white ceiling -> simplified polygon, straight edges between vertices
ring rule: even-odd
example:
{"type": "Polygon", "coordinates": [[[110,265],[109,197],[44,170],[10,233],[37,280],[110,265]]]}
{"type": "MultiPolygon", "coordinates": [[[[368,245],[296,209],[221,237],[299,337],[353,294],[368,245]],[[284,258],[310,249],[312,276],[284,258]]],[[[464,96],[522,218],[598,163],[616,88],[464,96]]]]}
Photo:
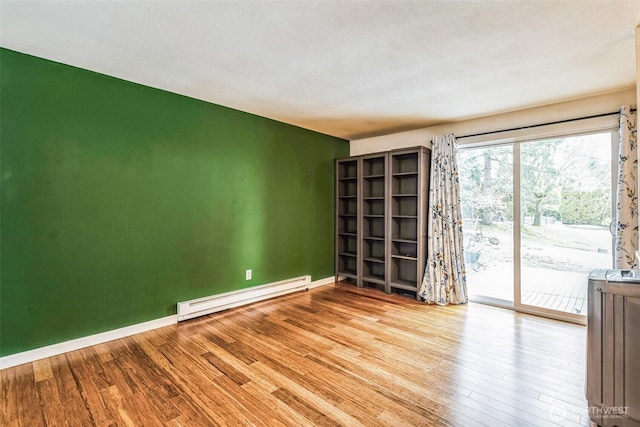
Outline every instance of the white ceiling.
{"type": "Polygon", "coordinates": [[[0,46],[218,104],[347,139],[355,139],[535,106],[635,85],[634,27],[640,23],[640,1],[235,1],[0,1],[0,46]]]}

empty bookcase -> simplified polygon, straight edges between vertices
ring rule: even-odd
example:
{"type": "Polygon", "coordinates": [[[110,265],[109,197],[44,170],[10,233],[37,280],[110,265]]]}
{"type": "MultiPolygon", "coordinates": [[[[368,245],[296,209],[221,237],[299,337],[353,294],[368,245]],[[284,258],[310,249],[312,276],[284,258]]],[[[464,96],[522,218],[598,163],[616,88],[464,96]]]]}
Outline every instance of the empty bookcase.
{"type": "Polygon", "coordinates": [[[362,222],[363,226],[362,241],[362,285],[377,287],[386,291],[387,275],[388,270],[386,256],[388,244],[387,219],[388,208],[387,204],[388,184],[388,157],[386,153],[362,157],[362,222]]]}
{"type": "Polygon", "coordinates": [[[360,199],[360,168],[358,159],[336,160],[336,215],[335,262],[336,276],[341,276],[354,283],[359,283],[361,255],[360,246],[360,199]]]}
{"type": "Polygon", "coordinates": [[[430,151],[423,147],[360,156],[336,161],[336,230],[336,276],[341,276],[360,286],[375,286],[388,292],[409,293],[416,296],[424,271],[426,256],[426,238],[428,187],[430,151]]]}

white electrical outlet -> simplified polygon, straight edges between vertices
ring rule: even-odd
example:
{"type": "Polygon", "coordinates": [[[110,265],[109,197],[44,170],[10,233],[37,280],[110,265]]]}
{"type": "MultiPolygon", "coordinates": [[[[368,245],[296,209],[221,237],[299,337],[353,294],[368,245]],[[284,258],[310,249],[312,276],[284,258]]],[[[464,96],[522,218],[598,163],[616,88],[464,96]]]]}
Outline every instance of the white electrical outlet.
{"type": "Polygon", "coordinates": [[[252,271],[253,270],[249,269],[247,270],[246,271],[246,280],[251,280],[252,278],[252,271]]]}

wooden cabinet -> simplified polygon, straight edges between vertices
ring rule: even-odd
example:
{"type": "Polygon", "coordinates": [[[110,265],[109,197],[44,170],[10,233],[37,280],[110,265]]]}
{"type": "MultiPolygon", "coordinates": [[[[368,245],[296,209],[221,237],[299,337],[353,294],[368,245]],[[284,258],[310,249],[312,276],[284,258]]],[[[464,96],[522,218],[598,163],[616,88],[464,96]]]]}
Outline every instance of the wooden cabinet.
{"type": "Polygon", "coordinates": [[[369,286],[378,287],[388,293],[394,292],[407,293],[417,297],[417,291],[424,273],[426,254],[426,237],[428,188],[430,151],[423,147],[373,154],[336,161],[336,275],[348,279],[358,286],[369,286]]]}
{"type": "Polygon", "coordinates": [[[588,289],[587,367],[586,395],[589,406],[589,415],[592,422],[599,426],[610,427],[640,427],[640,341],[638,330],[640,323],[640,270],[594,270],[589,274],[588,289]]]}

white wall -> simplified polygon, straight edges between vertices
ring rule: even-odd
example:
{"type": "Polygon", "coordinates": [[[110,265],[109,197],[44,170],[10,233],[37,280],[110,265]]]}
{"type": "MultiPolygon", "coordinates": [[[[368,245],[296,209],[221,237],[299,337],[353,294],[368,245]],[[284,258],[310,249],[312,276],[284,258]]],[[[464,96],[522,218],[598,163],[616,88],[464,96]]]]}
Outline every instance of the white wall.
{"type": "MultiPolygon", "coordinates": [[[[471,120],[444,124],[408,131],[375,137],[350,141],[350,152],[352,156],[423,145],[429,147],[434,136],[452,133],[458,136],[494,131],[551,122],[618,111],[622,105],[636,105],[636,87],[630,87],[625,89],[609,92],[598,95],[528,109],[509,112],[471,120]]],[[[638,97],[640,99],[640,91],[638,97]]]]}

